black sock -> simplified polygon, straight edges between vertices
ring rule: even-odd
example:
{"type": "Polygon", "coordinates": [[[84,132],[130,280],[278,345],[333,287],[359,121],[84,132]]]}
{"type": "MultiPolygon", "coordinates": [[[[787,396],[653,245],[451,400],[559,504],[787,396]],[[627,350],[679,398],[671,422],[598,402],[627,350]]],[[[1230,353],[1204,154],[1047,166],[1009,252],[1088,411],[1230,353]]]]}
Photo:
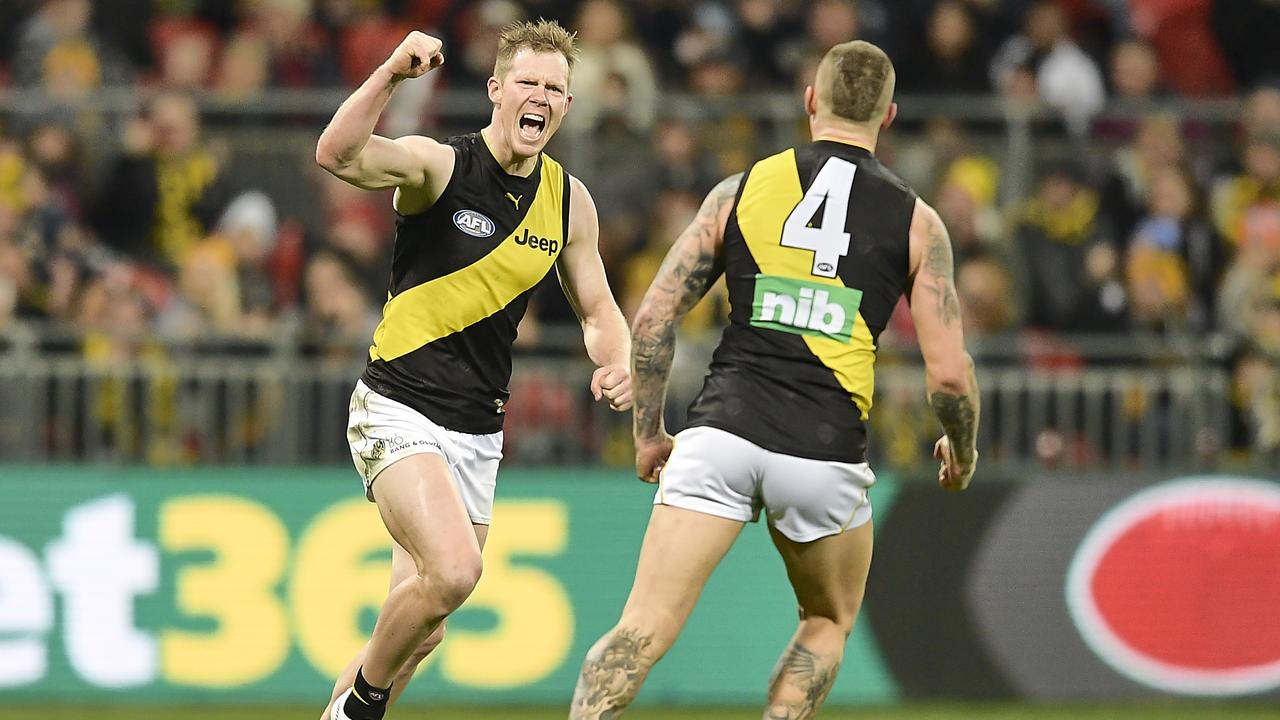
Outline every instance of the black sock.
{"type": "Polygon", "coordinates": [[[380,688],[372,686],[363,676],[363,669],[359,668],[353,687],[354,691],[347,699],[344,706],[344,712],[352,720],[382,720],[386,710],[389,698],[390,688],[380,688]]]}

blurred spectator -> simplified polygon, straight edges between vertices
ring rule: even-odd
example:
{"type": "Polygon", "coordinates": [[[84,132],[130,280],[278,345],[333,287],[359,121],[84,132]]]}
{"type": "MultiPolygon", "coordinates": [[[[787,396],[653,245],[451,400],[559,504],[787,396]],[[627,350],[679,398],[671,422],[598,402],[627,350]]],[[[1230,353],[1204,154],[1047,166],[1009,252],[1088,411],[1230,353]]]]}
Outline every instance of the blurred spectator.
{"type": "Polygon", "coordinates": [[[14,80],[21,86],[41,86],[53,97],[65,100],[75,99],[103,85],[121,85],[129,80],[128,69],[121,58],[108,46],[92,33],[89,26],[92,10],[89,0],[44,0],[37,11],[22,27],[13,59],[14,80]]]}
{"type": "MultiPolygon", "coordinates": [[[[646,291],[672,244],[694,218],[701,203],[701,197],[690,191],[668,190],[661,193],[654,204],[652,224],[641,248],[627,260],[623,282],[619,292],[619,305],[627,317],[634,317],[646,291]]],[[[695,323],[690,314],[684,322],[695,323]]]]}
{"type": "Polygon", "coordinates": [[[445,70],[451,87],[463,89],[481,89],[492,74],[496,60],[498,39],[502,28],[507,25],[524,19],[525,14],[519,5],[509,0],[483,0],[478,3],[458,5],[459,15],[453,23],[452,42],[446,45],[446,54],[452,48],[445,70]]]}
{"type": "Polygon", "coordinates": [[[1137,35],[1149,41],[1155,48],[1159,56],[1164,78],[1172,89],[1181,95],[1193,97],[1220,95],[1231,92],[1234,84],[1210,25],[1210,14],[1215,0],[1130,0],[1131,25],[1137,35]]]}
{"type": "Polygon", "coordinates": [[[733,111],[731,103],[743,90],[746,80],[740,68],[729,55],[716,53],[703,59],[691,69],[691,89],[701,99],[710,103],[718,102],[726,111],[700,124],[699,142],[717,162],[717,176],[722,177],[744,170],[757,156],[758,128],[754,118],[747,114],[733,111]]]}
{"type": "Polygon", "coordinates": [[[47,184],[51,202],[64,214],[77,220],[83,218],[84,170],[81,161],[81,148],[79,140],[68,127],[58,124],[44,124],[37,127],[29,134],[27,142],[29,158],[41,171],[47,184]]]}
{"type": "Polygon", "coordinates": [[[652,145],[656,151],[657,169],[656,187],[660,190],[686,191],[701,196],[722,178],[717,174],[717,167],[699,144],[693,128],[682,118],[672,117],[659,122],[653,134],[652,145]]]}
{"type": "Polygon", "coordinates": [[[1261,86],[1252,91],[1245,99],[1241,120],[1242,129],[1246,138],[1255,135],[1267,132],[1280,132],[1280,85],[1272,84],[1261,86]]]}
{"type": "Polygon", "coordinates": [[[751,52],[745,53],[749,75],[756,80],[772,86],[785,86],[790,78],[785,66],[785,56],[787,40],[798,32],[798,28],[784,12],[782,5],[774,0],[738,0],[736,6],[739,21],[738,32],[738,42],[741,47],[749,48],[751,52]]]}
{"type": "Polygon", "coordinates": [[[22,297],[33,283],[28,256],[12,237],[0,233],[0,329],[4,328],[15,318],[22,314],[22,297]]]}
{"type": "Polygon", "coordinates": [[[1125,327],[1127,299],[1120,278],[1118,253],[1112,244],[1103,239],[1098,225],[1098,196],[1087,184],[1083,170],[1073,163],[1063,162],[1050,169],[1039,183],[1036,195],[1024,206],[1014,233],[1015,242],[1025,268],[1023,275],[1028,301],[1028,324],[1039,328],[1068,332],[1099,332],[1120,330],[1125,327]]]}
{"type": "Polygon", "coordinates": [[[321,26],[312,20],[312,3],[308,0],[257,0],[247,6],[249,10],[243,29],[264,38],[269,49],[272,85],[276,87],[294,88],[337,84],[339,77],[336,54],[331,39],[321,26]]]}
{"type": "Polygon", "coordinates": [[[860,38],[859,5],[853,0],[817,0],[810,6],[807,19],[808,43],[807,51],[824,53],[834,45],[860,38]]]}
{"type": "Polygon", "coordinates": [[[897,90],[904,93],[988,93],[991,89],[987,72],[988,60],[979,43],[975,23],[967,6],[959,0],[942,0],[934,8],[928,19],[924,46],[919,51],[905,53],[896,65],[898,73],[897,90]]]}
{"type": "Polygon", "coordinates": [[[244,101],[251,100],[261,95],[268,85],[270,77],[270,56],[266,42],[257,36],[249,33],[236,33],[224,46],[219,62],[213,86],[214,92],[224,101],[244,101]]]}
{"type": "Polygon", "coordinates": [[[271,272],[270,261],[276,248],[278,224],[276,210],[270,198],[260,191],[249,191],[238,196],[229,205],[218,221],[216,229],[217,235],[226,241],[233,252],[236,275],[241,298],[244,322],[244,334],[263,338],[268,335],[273,313],[284,305],[277,295],[271,272]]]}
{"type": "Polygon", "coordinates": [[[203,238],[225,205],[228,195],[227,184],[221,174],[218,161],[202,140],[198,110],[192,97],[177,93],[164,93],[151,101],[144,116],[131,122],[126,128],[123,140],[124,152],[110,172],[96,215],[96,224],[105,242],[133,258],[165,266],[174,266],[187,249],[203,238]]]}
{"type": "Polygon", "coordinates": [[[1166,168],[1179,166],[1183,163],[1184,147],[1179,126],[1176,120],[1170,116],[1152,115],[1139,120],[1133,141],[1116,151],[1112,158],[1113,166],[1102,186],[1101,212],[1118,238],[1128,238],[1147,206],[1153,176],[1166,168]]]}
{"type": "Polygon", "coordinates": [[[309,173],[325,200],[325,214],[321,226],[310,228],[308,235],[315,247],[336,251],[356,279],[356,284],[370,300],[379,304],[385,302],[390,276],[390,259],[391,214],[387,210],[391,203],[390,193],[376,195],[363,191],[322,172],[318,172],[314,163],[310,163],[309,173]]]}
{"type": "Polygon", "coordinates": [[[997,256],[990,254],[976,254],[958,263],[956,274],[956,291],[964,311],[963,318],[965,337],[978,341],[1003,335],[1013,327],[1016,319],[1016,309],[1013,302],[1014,290],[1012,278],[1006,265],[997,256]]]}
{"type": "Polygon", "coordinates": [[[1244,235],[1244,227],[1255,211],[1275,212],[1280,205],[1280,130],[1259,130],[1249,137],[1244,152],[1244,171],[1239,175],[1222,180],[1214,189],[1212,201],[1213,219],[1219,233],[1234,244],[1239,245],[1244,235]]]}
{"type": "Polygon", "coordinates": [[[936,207],[951,237],[957,264],[972,256],[993,253],[1003,253],[1001,218],[995,204],[997,195],[998,171],[992,159],[979,155],[964,155],[953,161],[944,176],[936,196],[936,207]]]}
{"type": "Polygon", "coordinates": [[[341,33],[340,50],[340,65],[343,83],[352,87],[360,85],[391,53],[415,27],[410,23],[392,17],[381,8],[371,4],[347,3],[350,9],[342,28],[334,30],[341,33]]]}
{"type": "Polygon", "coordinates": [[[1280,74],[1280,55],[1276,47],[1276,39],[1280,37],[1280,5],[1272,0],[1215,0],[1212,4],[1212,27],[1217,41],[1233,74],[1238,87],[1247,88],[1267,80],[1275,80],[1280,74]]]}
{"type": "Polygon", "coordinates": [[[86,358],[107,365],[156,354],[161,350],[155,341],[154,322],[154,308],[143,288],[142,278],[127,263],[111,263],[87,285],[80,307],[77,322],[86,331],[83,351],[86,358]]]}
{"type": "Polygon", "coordinates": [[[1066,18],[1061,8],[1052,0],[1037,0],[1026,13],[1023,34],[1009,37],[998,50],[991,69],[993,83],[1006,95],[1021,95],[1025,90],[1025,73],[1033,73],[1036,91],[1042,100],[1061,114],[1067,127],[1072,133],[1080,135],[1088,130],[1088,121],[1101,109],[1106,97],[1101,74],[1096,64],[1069,36],[1066,18]]]}
{"type": "Polygon", "coordinates": [[[1175,166],[1170,165],[1156,170],[1152,178],[1146,217],[1139,221],[1128,244],[1127,283],[1135,322],[1141,327],[1154,330],[1208,330],[1212,323],[1217,281],[1225,263],[1225,248],[1199,211],[1200,204],[1196,189],[1189,177],[1175,166]]]}
{"type": "Polygon", "coordinates": [[[366,346],[378,321],[376,308],[368,302],[353,264],[340,253],[330,250],[321,250],[311,257],[306,266],[304,277],[304,298],[305,315],[303,320],[302,337],[305,348],[314,355],[343,363],[349,362],[354,350],[366,346]]]}
{"type": "MultiPolygon", "coordinates": [[[[1238,360],[1233,373],[1233,399],[1237,410],[1243,417],[1244,423],[1249,433],[1249,444],[1264,467],[1274,467],[1280,460],[1280,362],[1273,356],[1251,350],[1238,360]]],[[[1273,321],[1280,325],[1280,300],[1273,307],[1273,321]]]]}
{"type": "Polygon", "coordinates": [[[156,25],[153,34],[157,48],[155,53],[159,60],[159,82],[165,88],[192,91],[201,90],[208,86],[212,78],[219,39],[214,28],[204,23],[194,22],[175,22],[156,25]]]}
{"type": "Polygon", "coordinates": [[[1222,281],[1219,292],[1218,316],[1221,327],[1243,342],[1265,344],[1268,350],[1280,356],[1280,335],[1266,333],[1269,306],[1280,300],[1280,208],[1273,204],[1252,208],[1245,215],[1236,254],[1222,281]]]}
{"type": "Polygon", "coordinates": [[[1116,98],[1131,100],[1154,100],[1161,96],[1164,89],[1162,83],[1159,59],[1152,44],[1141,40],[1129,40],[1118,44],[1112,50],[1110,58],[1110,89],[1116,98]]]}
{"type": "Polygon", "coordinates": [[[564,120],[571,129],[594,129],[600,125],[605,114],[620,119],[631,130],[637,133],[647,133],[652,126],[657,106],[657,83],[645,51],[631,39],[630,21],[625,8],[618,0],[587,0],[581,7],[577,21],[580,56],[573,75],[574,106],[564,120]]]}
{"type": "Polygon", "coordinates": [[[243,322],[241,297],[236,268],[235,252],[225,239],[214,237],[186,247],[178,258],[178,292],[163,309],[158,320],[158,330],[161,336],[173,340],[191,340],[203,338],[236,337],[243,335],[246,329],[243,322]]]}
{"type": "Polygon", "coordinates": [[[1234,369],[1235,401],[1249,431],[1254,450],[1271,455],[1268,461],[1274,464],[1280,451],[1280,209],[1272,205],[1254,208],[1246,216],[1237,253],[1221,284],[1218,311],[1221,326],[1230,332],[1243,352],[1234,369]]]}

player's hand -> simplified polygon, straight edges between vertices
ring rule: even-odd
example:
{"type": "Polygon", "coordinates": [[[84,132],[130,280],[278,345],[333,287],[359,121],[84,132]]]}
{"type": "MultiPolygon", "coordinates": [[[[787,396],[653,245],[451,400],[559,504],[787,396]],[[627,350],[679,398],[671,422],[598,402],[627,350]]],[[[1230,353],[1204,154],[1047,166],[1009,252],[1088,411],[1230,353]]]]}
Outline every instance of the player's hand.
{"type": "Polygon", "coordinates": [[[441,40],[418,31],[412,31],[392,53],[383,65],[393,76],[396,81],[400,80],[416,78],[444,64],[441,40]]]}
{"type": "Polygon", "coordinates": [[[630,370],[626,365],[609,365],[597,369],[593,374],[591,381],[591,390],[595,400],[607,399],[612,410],[620,412],[630,409],[632,405],[630,370]]]}
{"type": "Polygon", "coordinates": [[[650,438],[635,437],[637,477],[647,483],[656,484],[659,479],[659,475],[673,449],[673,437],[661,430],[658,435],[650,438]]]}
{"type": "Polygon", "coordinates": [[[976,450],[971,451],[972,458],[967,464],[959,462],[951,445],[949,438],[944,435],[935,444],[933,454],[941,463],[938,475],[939,484],[944,490],[955,491],[961,491],[967,488],[974,473],[978,455],[976,450]]]}

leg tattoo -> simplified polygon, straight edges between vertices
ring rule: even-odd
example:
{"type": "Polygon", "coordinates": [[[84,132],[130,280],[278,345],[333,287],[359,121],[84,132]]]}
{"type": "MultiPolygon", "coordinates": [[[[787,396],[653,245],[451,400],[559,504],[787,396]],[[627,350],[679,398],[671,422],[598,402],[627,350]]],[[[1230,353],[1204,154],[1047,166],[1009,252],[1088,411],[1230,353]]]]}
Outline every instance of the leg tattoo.
{"type": "Polygon", "coordinates": [[[601,639],[590,651],[584,663],[572,702],[570,718],[574,720],[609,720],[621,717],[622,712],[634,700],[654,660],[649,651],[653,638],[630,629],[618,629],[601,639]]]}
{"type": "Polygon", "coordinates": [[[822,657],[797,643],[793,643],[780,660],[771,677],[769,691],[769,706],[765,714],[766,720],[807,720],[814,717],[832,687],[840,667],[839,658],[822,657]]]}

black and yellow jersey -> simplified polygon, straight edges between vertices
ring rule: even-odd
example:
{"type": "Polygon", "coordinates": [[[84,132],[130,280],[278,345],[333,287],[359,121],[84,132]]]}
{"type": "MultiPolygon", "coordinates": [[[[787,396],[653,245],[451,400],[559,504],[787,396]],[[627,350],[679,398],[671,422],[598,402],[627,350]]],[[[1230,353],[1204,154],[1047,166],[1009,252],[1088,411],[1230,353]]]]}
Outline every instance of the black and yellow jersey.
{"type": "Polygon", "coordinates": [[[446,428],[474,435],[501,431],[512,366],[512,346],[531,293],[554,266],[568,239],[570,176],[550,157],[542,153],[528,178],[510,175],[500,166],[479,132],[449,139],[456,157],[452,176],[436,203],[424,213],[406,216],[398,213],[389,292],[382,319],[376,330],[363,380],[373,390],[409,406],[446,428]]]}
{"type": "Polygon", "coordinates": [[[690,408],[688,426],[712,426],[738,435],[773,452],[822,460],[864,462],[866,454],[866,427],[872,400],[877,341],[907,283],[909,272],[909,231],[917,195],[864,148],[829,140],[820,140],[758,161],[744,174],[724,232],[723,261],[730,302],[730,322],[713,357],[704,387],[690,408]]]}

